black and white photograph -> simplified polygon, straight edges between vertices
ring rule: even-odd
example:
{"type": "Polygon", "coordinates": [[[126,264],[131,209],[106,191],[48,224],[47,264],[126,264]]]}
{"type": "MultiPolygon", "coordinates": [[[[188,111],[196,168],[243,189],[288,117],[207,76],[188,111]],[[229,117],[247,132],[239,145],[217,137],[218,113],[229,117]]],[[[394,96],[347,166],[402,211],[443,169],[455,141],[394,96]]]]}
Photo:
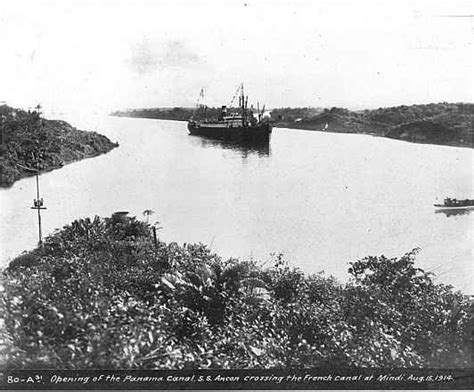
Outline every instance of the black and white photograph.
{"type": "Polygon", "coordinates": [[[357,0],[0,0],[0,389],[474,389],[474,100],[474,3],[469,0],[357,0]]]}

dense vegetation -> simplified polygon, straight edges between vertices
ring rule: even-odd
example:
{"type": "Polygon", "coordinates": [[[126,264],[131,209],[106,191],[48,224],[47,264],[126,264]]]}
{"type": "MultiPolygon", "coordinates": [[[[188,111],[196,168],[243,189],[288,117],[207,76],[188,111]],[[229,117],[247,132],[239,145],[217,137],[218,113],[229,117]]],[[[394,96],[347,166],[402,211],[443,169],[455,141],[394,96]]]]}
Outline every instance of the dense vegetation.
{"type": "MultiPolygon", "coordinates": [[[[474,104],[452,103],[403,106],[360,111],[352,111],[342,108],[334,107],[330,109],[312,108],[283,108],[273,109],[271,113],[273,123],[277,127],[282,127],[333,132],[356,133],[369,134],[414,142],[473,147],[473,135],[474,131],[473,120],[473,114],[474,104]]],[[[193,109],[189,108],[157,109],[140,109],[113,113],[113,115],[120,116],[166,119],[186,121],[193,115],[193,109]]],[[[218,112],[218,108],[208,108],[210,117],[218,112]]]]}
{"type": "Polygon", "coordinates": [[[474,147],[473,140],[474,129],[473,124],[473,118],[474,104],[460,104],[441,103],[422,105],[402,106],[357,112],[341,108],[326,109],[318,114],[301,118],[295,121],[291,115],[286,117],[283,113],[277,125],[292,128],[322,130],[330,132],[360,133],[369,134],[414,142],[474,147]]]}
{"type": "MultiPolygon", "coordinates": [[[[190,108],[174,107],[176,108],[158,108],[138,109],[134,109],[122,111],[116,111],[110,114],[113,116],[124,117],[131,117],[168,120],[187,121],[193,116],[194,109],[190,108]]],[[[210,108],[211,111],[218,110],[214,108],[210,108]]]]}
{"type": "Polygon", "coordinates": [[[301,121],[305,119],[311,118],[321,113],[324,110],[321,108],[314,108],[310,107],[304,108],[294,108],[287,107],[283,108],[278,108],[271,110],[271,116],[273,120],[277,125],[281,123],[292,123],[301,121]]]}
{"type": "Polygon", "coordinates": [[[343,284],[323,275],[306,275],[296,268],[290,268],[280,255],[274,257],[274,265],[263,265],[253,261],[223,260],[201,244],[166,244],[155,237],[150,225],[122,214],[115,214],[110,218],[79,219],[46,239],[44,246],[14,259],[4,274],[4,285],[1,303],[8,343],[4,353],[9,368],[171,368],[273,368],[333,366],[373,366],[426,367],[473,366],[468,337],[472,315],[468,298],[444,285],[434,283],[429,275],[414,265],[415,250],[397,259],[369,257],[351,264],[349,282],[343,284]]]}
{"type": "Polygon", "coordinates": [[[36,169],[43,171],[55,169],[73,161],[98,155],[109,151],[117,146],[106,137],[97,133],[78,130],[67,123],[59,120],[46,120],[41,117],[38,111],[25,111],[2,105],[0,111],[1,142],[0,147],[0,186],[8,186],[18,179],[35,174],[36,169]]]}

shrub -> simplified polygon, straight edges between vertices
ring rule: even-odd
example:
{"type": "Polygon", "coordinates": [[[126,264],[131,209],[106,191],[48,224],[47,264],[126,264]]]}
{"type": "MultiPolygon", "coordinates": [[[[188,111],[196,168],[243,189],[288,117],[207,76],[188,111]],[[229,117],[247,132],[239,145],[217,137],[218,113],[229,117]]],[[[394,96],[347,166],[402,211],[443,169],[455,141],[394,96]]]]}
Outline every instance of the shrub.
{"type": "Polygon", "coordinates": [[[344,284],[322,275],[306,275],[284,262],[281,255],[276,257],[274,267],[264,267],[255,261],[223,260],[201,244],[166,244],[160,241],[154,242],[149,225],[122,213],[109,218],[79,219],[47,238],[44,246],[14,260],[4,274],[4,288],[1,303],[9,344],[5,352],[9,367],[27,368],[44,367],[81,369],[94,368],[148,368],[152,369],[215,368],[261,368],[346,366],[473,366],[466,343],[471,316],[467,297],[447,286],[434,283],[429,274],[414,266],[415,250],[397,259],[371,256],[351,264],[351,280],[344,284]]]}

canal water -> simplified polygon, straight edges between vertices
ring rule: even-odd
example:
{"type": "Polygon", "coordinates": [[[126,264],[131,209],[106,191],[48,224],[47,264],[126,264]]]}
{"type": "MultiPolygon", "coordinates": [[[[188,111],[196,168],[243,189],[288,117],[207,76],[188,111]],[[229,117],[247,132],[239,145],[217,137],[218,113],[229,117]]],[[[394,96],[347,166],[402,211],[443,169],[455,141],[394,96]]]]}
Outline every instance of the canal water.
{"type": "MultiPolygon", "coordinates": [[[[432,205],[446,197],[473,198],[473,149],[415,144],[363,135],[337,134],[275,128],[269,147],[249,148],[211,141],[188,135],[185,122],[77,115],[62,117],[78,128],[97,131],[120,143],[120,147],[105,155],[71,164],[40,176],[41,192],[47,209],[43,214],[43,231],[48,234],[79,217],[108,216],[115,211],[127,211],[140,218],[145,209],[156,211],[149,220],[161,222],[160,238],[168,242],[202,242],[223,257],[252,258],[271,262],[272,254],[283,253],[290,264],[310,273],[323,271],[342,280],[347,278],[348,263],[369,255],[400,256],[414,248],[422,248],[417,259],[418,266],[435,273],[439,282],[451,284],[467,293],[474,293],[474,279],[472,250],[474,214],[447,214],[436,212],[432,205]]],[[[37,241],[37,212],[30,209],[35,193],[34,177],[16,182],[12,188],[0,190],[0,264],[4,265],[15,256],[34,247],[37,241]]]]}

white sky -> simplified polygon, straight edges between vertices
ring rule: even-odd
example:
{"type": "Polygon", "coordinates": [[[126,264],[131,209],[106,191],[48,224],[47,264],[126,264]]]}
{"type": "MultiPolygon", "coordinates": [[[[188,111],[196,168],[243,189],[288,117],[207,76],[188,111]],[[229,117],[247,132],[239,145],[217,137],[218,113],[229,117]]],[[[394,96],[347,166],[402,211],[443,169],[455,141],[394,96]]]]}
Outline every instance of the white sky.
{"type": "Polygon", "coordinates": [[[207,104],[216,105],[228,103],[239,83],[244,82],[252,101],[258,99],[269,107],[292,106],[342,106],[352,108],[365,108],[417,103],[473,101],[473,51],[474,19],[470,17],[443,17],[443,15],[474,15],[474,1],[337,1],[151,1],[100,1],[38,1],[0,0],[0,99],[13,106],[28,107],[41,102],[46,110],[65,111],[73,109],[107,111],[123,108],[169,106],[194,106],[201,86],[207,90],[207,104]]]}

